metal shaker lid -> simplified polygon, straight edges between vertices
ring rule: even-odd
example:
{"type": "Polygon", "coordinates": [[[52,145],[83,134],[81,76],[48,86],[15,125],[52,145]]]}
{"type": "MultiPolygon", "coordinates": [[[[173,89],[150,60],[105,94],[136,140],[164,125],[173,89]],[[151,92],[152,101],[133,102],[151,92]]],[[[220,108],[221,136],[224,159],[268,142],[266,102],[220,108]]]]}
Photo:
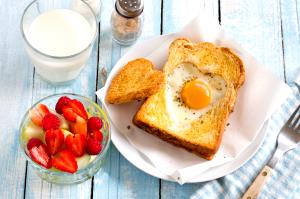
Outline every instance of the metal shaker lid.
{"type": "Polygon", "coordinates": [[[139,16],[143,11],[144,6],[143,1],[144,0],[116,0],[116,9],[119,13],[125,17],[131,18],[139,16]]]}

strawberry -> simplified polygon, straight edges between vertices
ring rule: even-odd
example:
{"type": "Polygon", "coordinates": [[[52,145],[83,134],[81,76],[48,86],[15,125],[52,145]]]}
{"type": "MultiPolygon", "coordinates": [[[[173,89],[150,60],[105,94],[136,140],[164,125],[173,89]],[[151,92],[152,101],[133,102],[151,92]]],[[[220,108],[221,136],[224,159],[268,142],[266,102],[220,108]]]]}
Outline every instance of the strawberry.
{"type": "Polygon", "coordinates": [[[29,149],[29,154],[32,160],[44,167],[47,168],[51,168],[51,159],[47,152],[47,148],[45,144],[42,143],[41,145],[37,146],[33,146],[33,147],[29,149]]]}
{"type": "Polygon", "coordinates": [[[65,150],[60,151],[52,157],[52,165],[57,169],[65,172],[74,173],[77,171],[78,167],[75,157],[72,152],[68,151],[70,150],[65,149],[65,150]]]}
{"type": "Polygon", "coordinates": [[[73,110],[71,107],[66,106],[65,105],[62,109],[63,114],[66,120],[70,121],[71,122],[75,122],[76,120],[77,115],[73,110]]]}
{"type": "Polygon", "coordinates": [[[93,138],[97,140],[101,143],[102,143],[103,137],[102,132],[100,131],[94,131],[90,133],[89,133],[88,137],[91,138],[93,138]]]}
{"type": "Polygon", "coordinates": [[[60,114],[64,113],[63,112],[63,107],[68,105],[68,104],[71,100],[70,98],[66,96],[61,96],[63,97],[60,97],[55,107],[56,112],[60,114]]]}
{"type": "Polygon", "coordinates": [[[83,104],[78,100],[74,99],[69,102],[69,107],[71,107],[76,114],[86,120],[88,119],[88,116],[83,104]]]}
{"type": "Polygon", "coordinates": [[[88,131],[90,132],[100,130],[102,127],[102,120],[98,117],[92,117],[88,119],[88,131]]]}
{"type": "Polygon", "coordinates": [[[49,113],[46,115],[45,116],[42,121],[42,124],[43,128],[45,131],[51,129],[58,129],[60,125],[60,123],[61,123],[59,118],[55,115],[51,113],[49,113]]]}
{"type": "Polygon", "coordinates": [[[82,103],[79,101],[75,99],[68,101],[68,105],[66,105],[62,107],[62,111],[64,116],[68,121],[75,122],[77,116],[79,116],[85,120],[89,119],[86,111],[82,103]]]}
{"type": "Polygon", "coordinates": [[[81,134],[77,134],[73,135],[68,135],[66,138],[65,142],[66,146],[75,156],[79,157],[83,155],[84,155],[86,147],[86,137],[81,134]]]}
{"type": "Polygon", "coordinates": [[[42,104],[38,104],[38,105],[29,111],[29,115],[33,123],[39,126],[42,126],[42,121],[45,115],[49,113],[49,110],[46,105],[42,104]]]}
{"type": "Polygon", "coordinates": [[[72,133],[77,134],[81,134],[86,137],[87,137],[87,124],[86,120],[85,120],[82,118],[78,116],[76,118],[76,122],[74,123],[70,123],[70,129],[72,133]]]}
{"type": "Polygon", "coordinates": [[[45,139],[47,146],[48,149],[50,154],[53,155],[59,151],[59,150],[62,146],[64,142],[64,135],[60,129],[55,129],[57,130],[51,129],[49,130],[47,130],[45,134],[45,139]]]}
{"type": "Polygon", "coordinates": [[[95,155],[99,154],[102,149],[102,145],[101,144],[97,139],[93,138],[88,138],[87,143],[87,147],[86,149],[87,153],[91,155],[95,155]]]}
{"type": "Polygon", "coordinates": [[[44,143],[39,139],[37,138],[32,138],[28,141],[27,145],[27,149],[29,150],[34,147],[36,147],[34,146],[38,147],[44,143]]]}

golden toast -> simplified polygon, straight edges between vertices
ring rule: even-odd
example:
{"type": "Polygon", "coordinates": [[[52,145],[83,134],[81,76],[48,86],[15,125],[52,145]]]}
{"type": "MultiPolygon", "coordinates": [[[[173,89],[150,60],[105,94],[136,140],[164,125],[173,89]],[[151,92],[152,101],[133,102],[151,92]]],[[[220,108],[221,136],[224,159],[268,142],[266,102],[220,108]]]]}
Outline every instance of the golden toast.
{"type": "Polygon", "coordinates": [[[187,128],[181,129],[174,128],[175,124],[171,114],[167,110],[167,99],[166,101],[167,84],[164,84],[160,90],[148,98],[135,115],[133,119],[134,124],[149,133],[155,135],[164,140],[170,143],[183,148],[200,156],[209,160],[213,158],[219,147],[229,114],[233,109],[236,98],[238,88],[243,84],[245,77],[245,73],[243,64],[239,57],[233,53],[230,49],[222,47],[217,47],[210,43],[193,43],[187,39],[183,38],[173,41],[169,48],[169,55],[166,63],[163,67],[165,78],[179,65],[183,63],[189,63],[194,65],[203,73],[207,73],[220,76],[225,80],[227,88],[223,97],[213,104],[209,110],[199,118],[192,120],[187,128]]]}
{"type": "Polygon", "coordinates": [[[164,82],[164,76],[162,71],[154,70],[152,62],[143,58],[142,58],[131,61],[125,65],[112,81],[108,90],[106,97],[107,101],[112,104],[117,104],[126,103],[135,100],[143,100],[157,92],[161,87],[164,82]]]}

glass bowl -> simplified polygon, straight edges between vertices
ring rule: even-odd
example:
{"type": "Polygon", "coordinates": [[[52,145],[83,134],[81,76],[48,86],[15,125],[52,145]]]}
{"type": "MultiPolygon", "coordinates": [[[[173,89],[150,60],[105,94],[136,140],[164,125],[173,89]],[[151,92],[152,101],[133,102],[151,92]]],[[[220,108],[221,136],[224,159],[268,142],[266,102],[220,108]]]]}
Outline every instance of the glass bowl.
{"type": "Polygon", "coordinates": [[[110,143],[111,136],[109,120],[104,111],[100,106],[88,98],[80,95],[68,93],[63,93],[61,94],[56,94],[43,98],[34,104],[25,114],[21,122],[19,132],[20,130],[19,142],[23,152],[29,164],[41,178],[51,183],[62,184],[74,184],[83,182],[92,177],[102,168],[106,158],[107,153],[110,143]],[[90,162],[86,167],[80,169],[76,172],[72,174],[56,170],[57,169],[47,169],[41,166],[32,160],[29,156],[26,151],[27,140],[24,134],[25,127],[30,121],[29,115],[29,111],[36,106],[41,103],[47,105],[49,109],[54,109],[57,101],[61,96],[67,96],[72,99],[76,99],[82,102],[90,116],[97,116],[101,118],[103,122],[103,126],[101,130],[103,134],[102,151],[97,155],[95,159],[90,162]]]}

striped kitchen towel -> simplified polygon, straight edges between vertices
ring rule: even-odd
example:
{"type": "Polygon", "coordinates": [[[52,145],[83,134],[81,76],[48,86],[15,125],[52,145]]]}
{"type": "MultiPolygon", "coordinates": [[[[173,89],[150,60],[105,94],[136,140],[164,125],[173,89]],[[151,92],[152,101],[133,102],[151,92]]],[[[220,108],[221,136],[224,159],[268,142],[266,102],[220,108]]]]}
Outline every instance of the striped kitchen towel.
{"type": "MultiPolygon", "coordinates": [[[[217,198],[226,198],[230,199],[241,198],[243,194],[254,180],[260,171],[267,162],[274,152],[276,143],[276,137],[280,130],[294,110],[300,103],[300,95],[296,86],[292,86],[293,90],[293,94],[288,99],[272,116],[269,120],[267,130],[268,132],[262,145],[256,154],[244,165],[239,169],[232,173],[224,177],[209,182],[203,183],[203,185],[191,198],[206,198],[210,199],[217,198]]],[[[258,198],[263,199],[267,198],[268,199],[296,199],[300,198],[300,143],[294,150],[287,152],[277,164],[266,184],[263,188],[258,198]]]]}

